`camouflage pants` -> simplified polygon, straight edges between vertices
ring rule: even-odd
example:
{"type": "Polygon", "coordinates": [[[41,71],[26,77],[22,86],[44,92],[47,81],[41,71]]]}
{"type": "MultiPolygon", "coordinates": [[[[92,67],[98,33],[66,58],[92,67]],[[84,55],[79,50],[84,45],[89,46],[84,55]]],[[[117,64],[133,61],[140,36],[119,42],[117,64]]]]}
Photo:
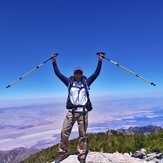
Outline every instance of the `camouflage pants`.
{"type": "Polygon", "coordinates": [[[67,153],[68,144],[68,140],[74,124],[75,124],[76,120],[78,124],[79,137],[77,149],[79,153],[79,154],[83,154],[86,150],[86,144],[87,146],[86,138],[86,134],[88,123],[88,112],[85,112],[85,115],[83,115],[84,113],[77,112],[73,113],[69,111],[66,116],[65,120],[64,120],[61,132],[61,138],[59,146],[59,152],[62,153],[67,153]]]}

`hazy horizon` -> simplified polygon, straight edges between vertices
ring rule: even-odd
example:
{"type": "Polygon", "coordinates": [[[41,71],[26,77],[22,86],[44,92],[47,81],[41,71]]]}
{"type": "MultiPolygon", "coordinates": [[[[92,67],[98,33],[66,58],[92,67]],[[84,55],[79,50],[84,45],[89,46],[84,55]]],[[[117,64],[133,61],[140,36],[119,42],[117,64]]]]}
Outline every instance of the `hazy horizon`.
{"type": "MultiPolygon", "coordinates": [[[[60,132],[63,121],[67,111],[65,107],[65,101],[53,101],[53,99],[42,101],[34,101],[26,104],[18,106],[11,107],[0,107],[0,150],[9,150],[13,148],[22,147],[29,147],[43,148],[54,145],[59,142],[60,136],[60,132]]],[[[92,98],[93,110],[89,114],[89,121],[88,132],[103,132],[112,129],[127,128],[131,126],[142,126],[151,125],[163,127],[163,100],[159,97],[154,98],[152,97],[143,97],[139,96],[141,97],[129,98],[122,97],[120,98],[100,99],[92,98]]],[[[75,138],[78,134],[77,125],[74,125],[73,132],[70,138],[75,138]]]]}

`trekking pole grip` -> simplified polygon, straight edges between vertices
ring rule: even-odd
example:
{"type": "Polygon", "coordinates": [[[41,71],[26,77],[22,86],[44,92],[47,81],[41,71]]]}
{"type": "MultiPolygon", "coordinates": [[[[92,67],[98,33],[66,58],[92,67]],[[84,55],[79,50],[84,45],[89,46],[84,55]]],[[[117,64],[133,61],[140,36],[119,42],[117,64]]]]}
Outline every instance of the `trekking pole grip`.
{"type": "Polygon", "coordinates": [[[57,52],[55,55],[54,53],[51,57],[51,59],[52,59],[54,55],[58,56],[59,54],[57,52]]]}
{"type": "Polygon", "coordinates": [[[95,54],[100,55],[98,54],[103,54],[105,57],[105,52],[98,52],[95,54]]]}

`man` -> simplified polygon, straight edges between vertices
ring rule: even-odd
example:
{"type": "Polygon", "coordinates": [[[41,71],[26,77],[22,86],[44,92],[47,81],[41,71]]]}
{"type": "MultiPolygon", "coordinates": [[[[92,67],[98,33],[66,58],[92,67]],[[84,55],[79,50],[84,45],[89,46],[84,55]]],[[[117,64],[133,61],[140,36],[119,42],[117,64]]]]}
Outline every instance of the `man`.
{"type": "Polygon", "coordinates": [[[83,71],[82,68],[78,67],[74,69],[73,76],[74,74],[73,80],[65,76],[59,71],[56,60],[57,56],[58,55],[54,55],[52,58],[52,62],[54,70],[54,71],[57,76],[68,88],[68,99],[67,104],[68,112],[64,121],[63,124],[61,132],[61,138],[59,146],[59,156],[55,161],[55,163],[59,163],[63,160],[68,156],[68,150],[67,152],[68,146],[68,140],[73,126],[76,121],[77,121],[78,125],[79,135],[79,139],[77,148],[79,153],[78,155],[78,159],[81,163],[85,163],[86,155],[86,143],[87,145],[86,138],[86,134],[88,123],[88,113],[89,109],[90,108],[86,107],[89,100],[88,87],[92,84],[99,74],[101,70],[102,62],[104,55],[103,53],[98,53],[98,58],[99,58],[97,67],[94,73],[88,78],[87,78],[83,75],[83,71]]]}

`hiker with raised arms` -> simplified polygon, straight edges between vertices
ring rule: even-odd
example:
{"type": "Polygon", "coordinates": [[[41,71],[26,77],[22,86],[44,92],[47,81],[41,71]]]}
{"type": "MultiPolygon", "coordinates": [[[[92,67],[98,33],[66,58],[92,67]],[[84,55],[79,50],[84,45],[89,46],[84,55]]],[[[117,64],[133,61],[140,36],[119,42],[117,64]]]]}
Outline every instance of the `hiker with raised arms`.
{"type": "Polygon", "coordinates": [[[58,55],[53,55],[52,58],[52,62],[55,74],[68,88],[68,95],[66,107],[68,111],[64,120],[61,132],[61,139],[59,145],[59,155],[57,159],[56,158],[55,163],[59,163],[63,160],[68,156],[68,140],[71,133],[72,128],[76,121],[77,121],[79,133],[79,137],[77,149],[78,151],[78,159],[81,163],[85,163],[86,157],[86,148],[87,144],[86,139],[86,134],[88,123],[88,112],[92,110],[92,105],[89,96],[89,88],[92,83],[93,83],[100,73],[102,64],[102,60],[104,56],[104,54],[102,53],[98,53],[98,63],[95,72],[89,77],[88,78],[84,76],[83,71],[81,67],[77,67],[74,69],[73,76],[69,77],[67,77],[61,73],[59,69],[58,68],[56,60],[57,56],[58,55]]]}

